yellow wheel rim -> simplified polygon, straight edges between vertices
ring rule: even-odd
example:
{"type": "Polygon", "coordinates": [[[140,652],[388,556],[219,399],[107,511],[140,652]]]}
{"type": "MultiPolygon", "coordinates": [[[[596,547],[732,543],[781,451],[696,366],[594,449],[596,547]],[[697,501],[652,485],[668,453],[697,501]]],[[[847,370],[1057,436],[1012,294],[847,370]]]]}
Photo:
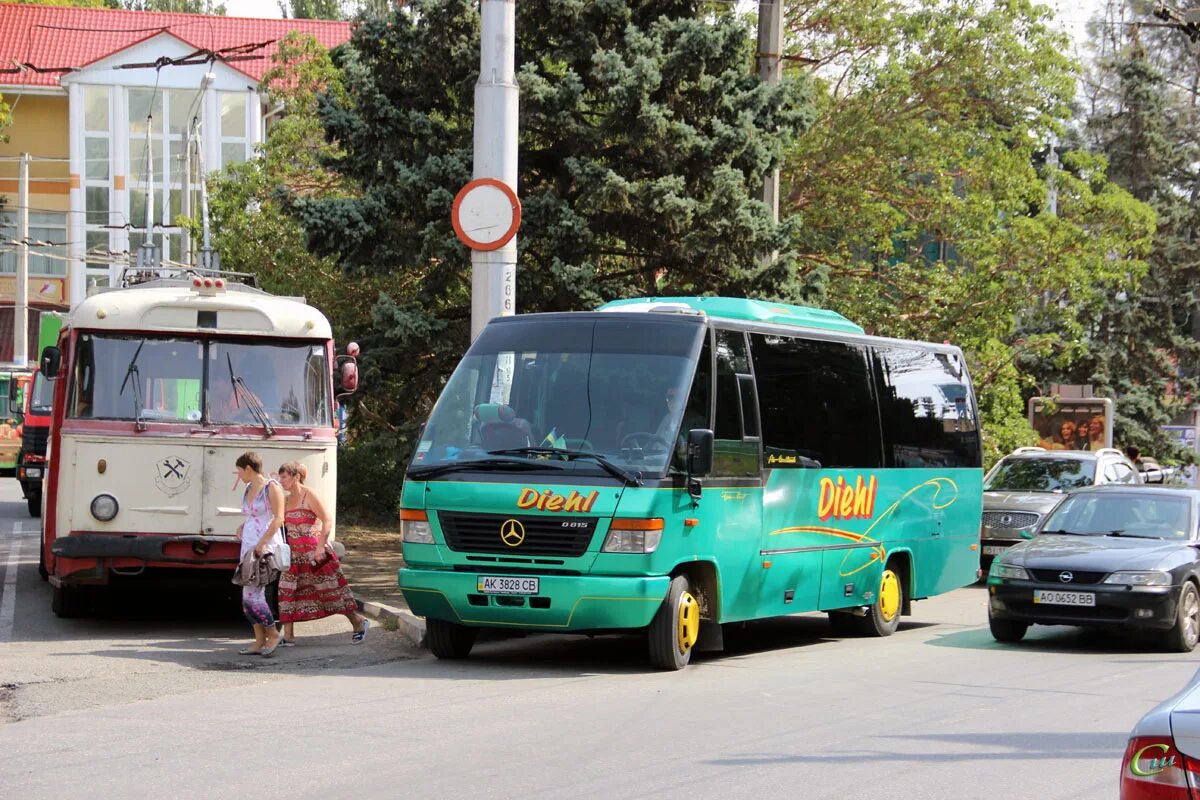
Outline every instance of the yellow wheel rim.
{"type": "Polygon", "coordinates": [[[680,598],[678,606],[678,642],[681,653],[686,653],[691,649],[698,639],[699,625],[699,607],[694,597],[689,592],[683,592],[680,598]]]}
{"type": "Polygon", "coordinates": [[[885,569],[882,576],[878,604],[880,613],[885,622],[891,622],[896,616],[899,611],[901,596],[901,586],[898,576],[890,569],[885,569]]]}

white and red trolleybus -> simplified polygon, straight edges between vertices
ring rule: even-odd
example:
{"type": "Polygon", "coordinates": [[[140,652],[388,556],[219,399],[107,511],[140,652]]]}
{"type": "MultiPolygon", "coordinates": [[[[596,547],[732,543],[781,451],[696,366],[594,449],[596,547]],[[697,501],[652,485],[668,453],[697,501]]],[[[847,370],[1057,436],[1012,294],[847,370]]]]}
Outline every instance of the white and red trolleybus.
{"type": "Polygon", "coordinates": [[[335,391],[350,392],[357,386],[356,344],[337,356],[328,319],[301,299],[274,296],[223,274],[182,273],[93,294],[73,309],[63,326],[57,346],[44,349],[40,368],[55,384],[44,498],[41,570],[53,586],[53,610],[60,616],[77,616],[85,607],[84,587],[106,585],[114,575],[177,574],[177,570],[211,570],[214,577],[229,572],[238,559],[242,492],[233,463],[246,450],[258,451],[269,473],[291,459],[307,466],[308,482],[331,510],[336,508],[335,391]]]}

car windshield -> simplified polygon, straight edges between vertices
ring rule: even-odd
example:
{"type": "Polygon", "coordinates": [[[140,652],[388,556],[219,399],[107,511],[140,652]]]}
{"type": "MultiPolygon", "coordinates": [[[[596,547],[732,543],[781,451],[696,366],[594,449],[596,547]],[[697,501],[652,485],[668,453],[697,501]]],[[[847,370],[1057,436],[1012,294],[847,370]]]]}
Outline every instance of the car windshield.
{"type": "Polygon", "coordinates": [[[229,341],[155,336],[82,334],[77,342],[68,416],[79,418],[179,422],[207,421],[215,424],[262,425],[257,409],[264,410],[271,426],[327,426],[331,423],[325,343],[299,342],[229,341]],[[241,391],[233,388],[237,377],[245,383],[241,391]]]}
{"type": "Polygon", "coordinates": [[[1105,492],[1084,493],[1068,496],[1052,513],[1041,530],[1042,534],[1108,535],[1177,540],[1190,539],[1196,524],[1191,520],[1191,504],[1187,496],[1173,496],[1146,491],[1113,493],[1105,492]]]}
{"type": "Polygon", "coordinates": [[[1095,461],[1063,458],[1046,457],[1042,458],[1015,458],[1002,460],[988,475],[983,486],[985,491],[1018,491],[1049,492],[1062,491],[1094,484],[1095,461]]]}
{"type": "MultiPolygon", "coordinates": [[[[704,326],[648,316],[644,318],[589,316],[572,317],[531,317],[490,325],[474,343],[449,380],[426,426],[411,464],[413,468],[476,461],[502,451],[519,459],[542,460],[554,457],[546,452],[518,452],[522,448],[541,448],[599,455],[611,464],[646,476],[665,473],[682,437],[683,410],[702,341],[704,326]]],[[[565,455],[573,472],[607,474],[596,459],[565,455]]]]}

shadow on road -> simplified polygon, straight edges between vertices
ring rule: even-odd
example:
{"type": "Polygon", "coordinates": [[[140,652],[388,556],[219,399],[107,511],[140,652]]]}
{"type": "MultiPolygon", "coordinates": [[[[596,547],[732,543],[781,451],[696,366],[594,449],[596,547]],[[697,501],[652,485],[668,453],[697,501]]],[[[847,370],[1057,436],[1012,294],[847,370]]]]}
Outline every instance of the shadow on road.
{"type": "Polygon", "coordinates": [[[1077,653],[1109,655],[1161,651],[1161,646],[1151,632],[1115,630],[1096,628],[1077,628],[1066,626],[1032,626],[1021,643],[1011,644],[997,642],[986,627],[952,632],[930,638],[925,644],[940,647],[1052,654],[1077,653]]]}

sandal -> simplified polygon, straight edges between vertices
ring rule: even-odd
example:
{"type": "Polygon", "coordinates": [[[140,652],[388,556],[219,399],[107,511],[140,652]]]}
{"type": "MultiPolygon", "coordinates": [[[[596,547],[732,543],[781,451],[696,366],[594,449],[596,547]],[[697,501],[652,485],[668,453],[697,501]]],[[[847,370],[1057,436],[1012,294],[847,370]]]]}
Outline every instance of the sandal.
{"type": "Polygon", "coordinates": [[[352,634],[352,644],[360,644],[365,640],[370,624],[370,619],[364,618],[358,630],[352,634]]]}
{"type": "Polygon", "coordinates": [[[283,641],[283,637],[279,637],[273,646],[261,650],[259,654],[263,657],[269,657],[273,656],[275,652],[283,641]]]}
{"type": "Polygon", "coordinates": [[[263,652],[257,649],[253,649],[248,647],[239,650],[238,653],[240,655],[259,655],[263,652]]]}

